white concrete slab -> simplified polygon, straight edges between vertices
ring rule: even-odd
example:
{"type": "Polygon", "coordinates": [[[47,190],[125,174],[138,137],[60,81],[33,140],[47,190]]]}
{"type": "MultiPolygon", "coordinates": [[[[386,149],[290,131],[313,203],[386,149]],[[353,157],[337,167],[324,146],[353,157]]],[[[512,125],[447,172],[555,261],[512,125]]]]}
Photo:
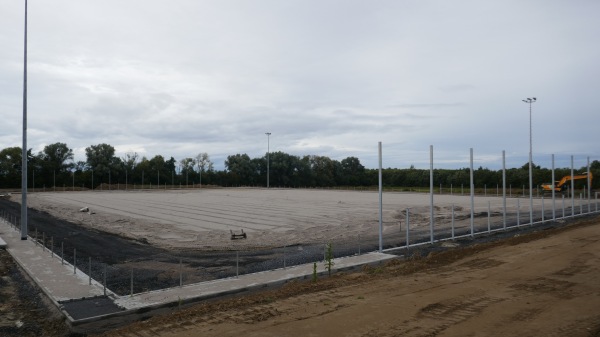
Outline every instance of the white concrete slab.
{"type": "MultiPolygon", "coordinates": [[[[61,301],[75,300],[100,296],[104,294],[104,287],[94,280],[90,280],[88,276],[79,269],[75,271],[72,265],[62,261],[61,258],[31,240],[20,240],[20,233],[4,221],[0,219],[0,234],[7,242],[7,250],[17,262],[38,285],[48,297],[59,307],[61,301]]],[[[313,271],[313,263],[244,275],[237,277],[193,284],[167,289],[136,294],[132,296],[119,296],[107,290],[107,294],[114,300],[115,304],[123,308],[125,312],[118,313],[118,315],[126,315],[144,307],[150,309],[163,307],[173,303],[190,303],[229,294],[238,293],[271,285],[281,284],[293,279],[304,279],[312,277],[313,271]]],[[[333,272],[354,268],[362,265],[379,263],[398,257],[394,255],[374,253],[360,255],[334,259],[333,272]]],[[[326,272],[324,262],[318,262],[317,271],[322,278],[326,272]]]]}

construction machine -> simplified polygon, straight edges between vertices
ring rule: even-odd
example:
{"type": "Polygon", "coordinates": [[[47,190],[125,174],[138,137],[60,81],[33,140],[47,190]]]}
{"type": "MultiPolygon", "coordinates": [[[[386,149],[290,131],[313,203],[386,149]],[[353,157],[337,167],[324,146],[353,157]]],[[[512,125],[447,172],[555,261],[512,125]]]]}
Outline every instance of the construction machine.
{"type": "MultiPolygon", "coordinates": [[[[588,173],[582,173],[584,174],[579,174],[572,176],[571,175],[565,176],[559,181],[555,181],[554,185],[551,183],[545,183],[541,185],[542,191],[544,193],[551,193],[553,188],[555,192],[566,192],[570,184],[567,184],[568,181],[575,180],[588,179],[588,173]]],[[[591,187],[593,176],[591,172],[589,174],[589,183],[591,187]]]]}

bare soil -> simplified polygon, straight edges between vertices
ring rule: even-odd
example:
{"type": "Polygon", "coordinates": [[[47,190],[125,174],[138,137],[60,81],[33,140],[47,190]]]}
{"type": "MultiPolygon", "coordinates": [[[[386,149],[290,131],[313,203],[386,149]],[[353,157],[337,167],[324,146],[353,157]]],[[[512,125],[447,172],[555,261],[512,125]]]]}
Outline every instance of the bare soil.
{"type": "MultiPolygon", "coordinates": [[[[107,332],[105,336],[301,336],[469,336],[473,335],[566,336],[600,336],[600,293],[597,281],[600,277],[600,219],[595,217],[561,226],[536,226],[530,234],[531,227],[479,237],[476,242],[468,240],[459,241],[459,247],[425,246],[418,250],[411,250],[411,259],[403,262],[399,260],[380,268],[369,268],[357,273],[335,275],[315,282],[293,282],[281,288],[202,304],[145,320],[124,328],[107,332]]],[[[73,206],[56,207],[51,205],[30,210],[30,230],[37,228],[56,243],[65,241],[65,255],[69,259],[72,246],[78,242],[77,256],[94,259],[119,268],[147,268],[135,292],[166,286],[175,281],[180,257],[185,256],[184,268],[190,283],[218,276],[231,260],[231,251],[227,249],[198,250],[181,246],[153,245],[141,236],[106,230],[106,226],[118,224],[108,212],[92,224],[75,223],[56,217],[64,208],[81,216],[73,206]],[[148,260],[148,256],[163,258],[148,260]]],[[[0,336],[69,336],[70,332],[60,317],[45,304],[37,289],[28,282],[5,251],[0,251],[0,336]]],[[[282,252],[274,247],[263,253],[254,253],[244,257],[248,265],[271,261],[282,252]]],[[[19,204],[0,199],[0,209],[19,215],[19,204]]],[[[128,290],[129,280],[115,277],[109,287],[118,292],[122,285],[128,290]]],[[[390,220],[388,228],[396,229],[404,207],[395,206],[396,220],[390,220]]],[[[332,231],[342,224],[342,217],[325,228],[332,231]]],[[[137,222],[128,220],[127,225],[134,226],[137,222]]],[[[371,226],[374,220],[369,220],[364,226],[371,226]]]]}
{"type": "MultiPolygon", "coordinates": [[[[260,189],[226,188],[186,191],[175,190],[79,192],[33,193],[28,196],[28,207],[38,210],[88,229],[105,232],[168,250],[203,250],[207,251],[266,248],[323,243],[343,240],[353,241],[374,235],[379,225],[379,204],[378,193],[372,192],[291,189],[260,189]],[[230,229],[238,233],[242,230],[249,235],[246,240],[230,240],[230,229]],[[91,212],[79,212],[86,208],[91,212]]],[[[402,240],[407,208],[410,208],[410,219],[411,237],[427,230],[430,222],[429,194],[419,193],[387,193],[383,196],[382,215],[383,234],[389,242],[393,239],[402,240]]],[[[457,235],[468,231],[470,215],[470,197],[460,195],[435,195],[435,215],[436,231],[449,231],[453,206],[457,235]]],[[[475,199],[474,213],[476,218],[476,227],[487,228],[487,215],[489,209],[493,228],[502,227],[502,197],[488,196],[475,199]]],[[[516,198],[507,200],[508,222],[516,222],[516,198]]],[[[541,200],[536,198],[533,203],[537,218],[541,210],[541,200]]],[[[10,200],[20,203],[19,195],[13,195],[10,200]]],[[[551,209],[550,201],[545,199],[546,211],[551,209]]],[[[521,216],[526,215],[522,207],[521,216]]]]}
{"type": "Polygon", "coordinates": [[[4,337],[13,336],[32,337],[45,336],[67,336],[72,335],[61,314],[51,304],[47,303],[40,290],[29,281],[16,264],[10,255],[6,250],[0,249],[0,336],[4,337]]]}
{"type": "Polygon", "coordinates": [[[360,272],[336,275],[313,282],[307,281],[290,283],[278,289],[202,304],[145,320],[101,335],[105,337],[144,336],[182,337],[189,336],[600,336],[600,289],[597,282],[600,277],[600,221],[597,217],[577,221],[564,227],[517,234],[511,238],[452,249],[405,261],[396,260],[378,268],[366,268],[360,272]]]}

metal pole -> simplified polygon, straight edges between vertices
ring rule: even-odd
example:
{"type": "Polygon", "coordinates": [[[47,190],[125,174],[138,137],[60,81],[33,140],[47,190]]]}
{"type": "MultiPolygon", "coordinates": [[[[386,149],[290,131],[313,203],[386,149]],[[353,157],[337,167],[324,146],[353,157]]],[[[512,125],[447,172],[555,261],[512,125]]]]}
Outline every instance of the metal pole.
{"type": "Polygon", "coordinates": [[[179,275],[180,276],[179,279],[180,283],[179,285],[181,288],[183,284],[182,275],[182,258],[180,258],[180,262],[179,275]]]}
{"type": "Polygon", "coordinates": [[[488,233],[491,232],[491,218],[490,220],[491,212],[491,203],[492,202],[488,201],[488,233]]]}
{"type": "Polygon", "coordinates": [[[382,213],[382,145],[381,140],[378,144],[379,166],[379,177],[378,175],[379,181],[379,250],[380,254],[382,252],[383,244],[382,232],[383,228],[382,213]]]}
{"type": "Polygon", "coordinates": [[[544,204],[544,197],[543,193],[541,199],[542,205],[541,203],[542,211],[541,220],[542,224],[543,224],[545,220],[545,216],[544,211],[545,213],[544,204]]]}
{"type": "Polygon", "coordinates": [[[573,217],[575,214],[575,209],[574,196],[575,192],[574,183],[574,162],[573,155],[571,155],[571,195],[572,205],[571,216],[573,217]]]}
{"type": "Polygon", "coordinates": [[[471,206],[470,215],[471,237],[475,236],[474,235],[474,187],[473,166],[473,148],[470,148],[470,204],[471,206]]]}
{"type": "Polygon", "coordinates": [[[505,154],[505,150],[503,150],[502,153],[502,166],[503,164],[502,175],[503,195],[503,229],[506,229],[506,210],[507,212],[506,203],[506,169],[505,154]]]}
{"type": "Polygon", "coordinates": [[[563,193],[562,195],[562,217],[564,220],[565,216],[565,197],[563,193]]]}
{"type": "Polygon", "coordinates": [[[529,128],[530,126],[529,139],[530,146],[529,153],[529,178],[530,210],[530,224],[533,224],[533,185],[532,178],[533,174],[532,165],[532,105],[536,100],[535,96],[532,98],[528,98],[522,101],[529,104],[529,128]]]}
{"type": "Polygon", "coordinates": [[[267,160],[267,188],[271,187],[270,186],[270,138],[271,132],[266,132],[265,134],[267,135],[268,139],[268,143],[267,160]]]}
{"type": "Polygon", "coordinates": [[[433,193],[434,195],[433,186],[433,145],[430,145],[430,242],[433,243],[434,241],[434,200],[433,193]]]}
{"type": "Polygon", "coordinates": [[[410,208],[406,208],[406,242],[407,252],[410,245],[409,242],[410,220],[410,215],[409,217],[410,209],[410,208]]]}
{"type": "Polygon", "coordinates": [[[51,238],[51,250],[50,248],[51,252],[51,256],[53,259],[54,254],[53,249],[54,244],[53,243],[53,235],[51,238]]]}
{"type": "Polygon", "coordinates": [[[76,248],[74,248],[74,256],[73,260],[74,274],[76,274],[76,248]]]}
{"type": "Polygon", "coordinates": [[[88,271],[89,281],[89,285],[93,284],[92,283],[91,268],[91,257],[89,257],[89,266],[88,271]]]}
{"type": "Polygon", "coordinates": [[[521,199],[517,198],[517,227],[521,226],[520,225],[520,200],[521,199]]]}
{"type": "Polygon", "coordinates": [[[65,264],[64,263],[64,242],[65,241],[61,242],[61,265],[65,264]]]}
{"type": "Polygon", "coordinates": [[[23,97],[23,114],[22,137],[22,163],[21,186],[21,240],[27,240],[28,225],[27,202],[27,175],[28,171],[27,166],[28,162],[27,145],[27,0],[25,0],[25,10],[24,33],[24,64],[23,97]]]}
{"type": "Polygon", "coordinates": [[[107,277],[106,264],[104,264],[103,282],[103,286],[104,296],[106,296],[106,281],[107,277]]]}
{"type": "Polygon", "coordinates": [[[133,275],[134,271],[132,267],[131,271],[130,284],[130,295],[132,298],[133,294],[133,275]]]}
{"type": "Polygon", "coordinates": [[[588,203],[588,213],[592,212],[591,211],[591,185],[590,168],[590,158],[588,155],[587,160],[587,185],[588,189],[587,193],[588,203]]]}
{"type": "Polygon", "coordinates": [[[554,155],[553,153],[551,157],[552,161],[552,175],[551,179],[552,193],[552,221],[556,220],[556,213],[555,206],[556,208],[555,201],[556,203],[555,196],[555,160],[554,155]]]}
{"type": "Polygon", "coordinates": [[[451,214],[451,232],[452,238],[454,241],[455,233],[455,216],[454,209],[455,205],[453,204],[452,203],[451,214]]]}
{"type": "Polygon", "coordinates": [[[236,251],[236,278],[239,277],[239,251],[236,251]]]}

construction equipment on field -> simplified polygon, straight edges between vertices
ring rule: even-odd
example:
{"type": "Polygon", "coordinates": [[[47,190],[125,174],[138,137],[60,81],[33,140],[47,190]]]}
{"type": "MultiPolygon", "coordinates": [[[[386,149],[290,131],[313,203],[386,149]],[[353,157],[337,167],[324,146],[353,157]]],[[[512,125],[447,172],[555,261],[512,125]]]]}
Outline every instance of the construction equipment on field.
{"type": "MultiPolygon", "coordinates": [[[[551,183],[546,183],[541,185],[542,191],[544,193],[551,193],[553,188],[555,192],[566,192],[570,186],[567,182],[574,180],[588,179],[588,173],[584,173],[572,176],[571,175],[565,176],[559,181],[555,181],[554,185],[551,183]]],[[[591,172],[589,174],[589,183],[591,187],[593,176],[591,172]]]]}

